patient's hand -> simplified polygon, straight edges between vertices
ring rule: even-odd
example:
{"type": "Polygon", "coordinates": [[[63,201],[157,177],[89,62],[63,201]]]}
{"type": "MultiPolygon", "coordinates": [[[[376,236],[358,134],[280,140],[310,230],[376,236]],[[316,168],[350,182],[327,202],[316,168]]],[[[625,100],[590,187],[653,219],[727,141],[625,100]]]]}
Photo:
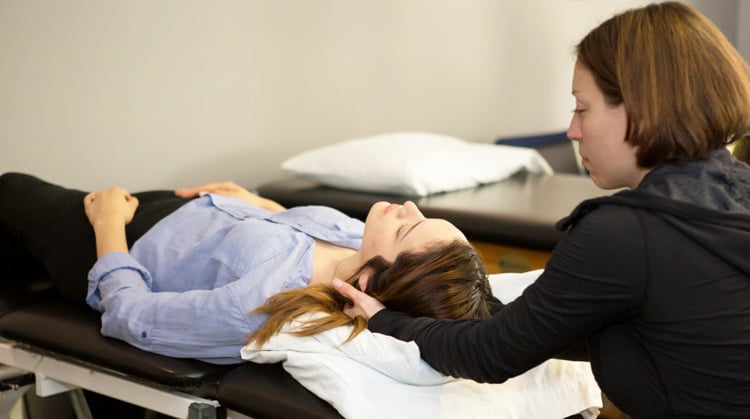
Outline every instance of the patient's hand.
{"type": "Polygon", "coordinates": [[[99,224],[112,224],[124,226],[132,221],[135,212],[139,204],[138,199],[130,194],[127,190],[117,187],[113,187],[108,189],[97,192],[90,193],[85,196],[83,202],[86,215],[92,226],[96,228],[99,224]]]}
{"type": "Polygon", "coordinates": [[[139,202],[137,198],[133,196],[125,189],[115,187],[87,195],[83,199],[85,213],[94,231],[96,240],[97,258],[111,252],[128,252],[125,230],[125,226],[132,221],[139,202]]]}
{"type": "Polygon", "coordinates": [[[264,209],[274,212],[283,211],[285,208],[273,200],[261,197],[232,182],[216,182],[206,184],[192,188],[177,189],[175,193],[178,197],[187,198],[192,198],[200,195],[203,193],[211,193],[236,198],[247,202],[264,209]]]}
{"type": "Polygon", "coordinates": [[[352,305],[348,306],[344,309],[344,313],[353,318],[360,316],[368,320],[378,312],[386,307],[377,300],[365,293],[358,290],[351,285],[338,279],[334,279],[332,282],[332,286],[343,296],[352,301],[352,305]]]}

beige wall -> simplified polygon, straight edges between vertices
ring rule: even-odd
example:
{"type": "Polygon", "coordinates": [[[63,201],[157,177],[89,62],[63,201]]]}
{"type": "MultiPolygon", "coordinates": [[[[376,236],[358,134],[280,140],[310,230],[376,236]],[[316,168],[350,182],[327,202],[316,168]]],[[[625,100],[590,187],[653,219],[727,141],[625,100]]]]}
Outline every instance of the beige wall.
{"type": "Polygon", "coordinates": [[[737,31],[737,47],[740,52],[747,61],[750,61],[750,27],[745,23],[750,21],[750,1],[744,0],[738,0],[738,9],[737,20],[738,24],[737,31]]]}
{"type": "Polygon", "coordinates": [[[552,0],[516,1],[480,0],[243,0],[210,2],[195,0],[62,0],[0,0],[0,171],[27,171],[72,187],[95,189],[117,184],[132,189],[188,186],[202,181],[232,179],[251,187],[282,176],[277,165],[295,152],[357,136],[400,130],[434,131],[485,143],[500,135],[565,130],[573,103],[569,94],[572,65],[571,47],[586,31],[615,11],[644,1],[552,0]]]}

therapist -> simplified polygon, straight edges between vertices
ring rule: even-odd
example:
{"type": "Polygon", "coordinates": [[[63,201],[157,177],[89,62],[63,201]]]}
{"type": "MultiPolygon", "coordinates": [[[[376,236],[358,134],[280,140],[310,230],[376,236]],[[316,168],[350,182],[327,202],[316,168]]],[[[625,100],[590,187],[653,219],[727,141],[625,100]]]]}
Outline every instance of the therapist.
{"type": "Polygon", "coordinates": [[[613,196],[585,201],[558,225],[568,232],[552,253],[543,275],[518,298],[488,320],[451,321],[409,317],[383,307],[379,302],[335,280],[334,286],[355,304],[347,314],[368,317],[370,330],[417,342],[424,360],[443,373],[484,382],[504,382],[585,339],[595,378],[611,402],[633,417],[750,417],[750,167],[732,157],[726,147],[750,131],[750,78],[747,64],[714,25],[694,9],[680,3],[666,2],[624,12],[596,27],[578,45],[572,85],[576,105],[567,136],[579,144],[583,165],[602,189],[629,188],[613,196]]]}

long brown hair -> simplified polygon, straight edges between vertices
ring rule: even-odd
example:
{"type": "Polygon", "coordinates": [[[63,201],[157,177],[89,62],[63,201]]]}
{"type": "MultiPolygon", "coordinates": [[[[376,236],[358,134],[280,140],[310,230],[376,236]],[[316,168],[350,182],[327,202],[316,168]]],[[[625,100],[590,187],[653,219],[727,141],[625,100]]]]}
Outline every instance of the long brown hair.
{"type": "Polygon", "coordinates": [[[747,63],[714,24],[692,7],[676,2],[664,2],[624,12],[609,19],[586,35],[576,48],[578,62],[592,72],[596,83],[611,105],[624,104],[628,118],[626,141],[639,148],[636,156],[639,167],[650,168],[666,162],[685,163],[699,158],[709,151],[719,149],[747,135],[750,130],[750,70],[747,63]]]}
{"type": "MultiPolygon", "coordinates": [[[[460,241],[454,241],[447,244],[436,244],[421,252],[401,252],[392,264],[381,257],[370,258],[347,282],[356,284],[360,274],[366,271],[369,275],[365,292],[377,299],[389,308],[414,316],[423,316],[442,319],[483,318],[490,316],[489,302],[493,298],[486,270],[479,255],[471,245],[460,241]]],[[[253,310],[253,314],[263,314],[268,316],[266,322],[249,337],[248,343],[253,342],[259,348],[281,329],[289,321],[309,312],[321,312],[329,314],[307,322],[292,334],[299,336],[307,336],[322,332],[338,326],[352,324],[354,327],[349,340],[366,328],[366,321],[360,317],[352,319],[343,312],[346,300],[330,286],[324,284],[287,290],[270,297],[265,303],[253,310]]]]}

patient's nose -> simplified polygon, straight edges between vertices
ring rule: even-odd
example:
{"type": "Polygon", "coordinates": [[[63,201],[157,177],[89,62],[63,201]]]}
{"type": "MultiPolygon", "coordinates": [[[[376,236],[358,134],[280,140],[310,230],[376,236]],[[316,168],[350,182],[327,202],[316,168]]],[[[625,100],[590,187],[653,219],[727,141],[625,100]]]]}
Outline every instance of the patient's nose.
{"type": "Polygon", "coordinates": [[[410,201],[406,201],[402,206],[399,213],[400,218],[411,217],[420,219],[425,218],[414,202],[410,201]]]}

